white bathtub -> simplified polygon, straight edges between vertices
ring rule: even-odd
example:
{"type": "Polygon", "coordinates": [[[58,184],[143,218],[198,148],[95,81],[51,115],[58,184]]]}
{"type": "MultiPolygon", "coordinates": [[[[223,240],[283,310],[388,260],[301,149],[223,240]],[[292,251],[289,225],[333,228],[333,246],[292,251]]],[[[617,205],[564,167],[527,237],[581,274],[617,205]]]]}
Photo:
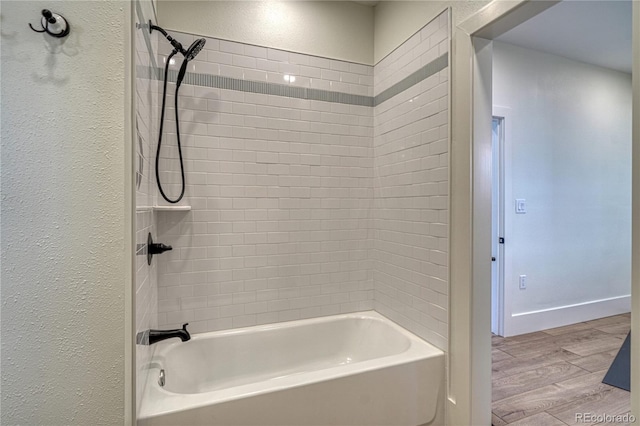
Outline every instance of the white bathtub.
{"type": "Polygon", "coordinates": [[[174,339],[158,344],[151,364],[146,367],[149,375],[139,415],[138,425],[434,425],[443,423],[444,353],[379,314],[372,311],[195,335],[190,341],[184,343],[174,339]],[[158,384],[160,369],[164,369],[166,380],[164,388],[158,384]]]}

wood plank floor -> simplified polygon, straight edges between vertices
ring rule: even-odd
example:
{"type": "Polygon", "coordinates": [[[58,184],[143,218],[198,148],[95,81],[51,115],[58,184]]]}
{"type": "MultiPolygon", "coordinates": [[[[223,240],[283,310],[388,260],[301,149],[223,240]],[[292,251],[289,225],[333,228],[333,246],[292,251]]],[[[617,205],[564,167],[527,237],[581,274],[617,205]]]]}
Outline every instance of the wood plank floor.
{"type": "Polygon", "coordinates": [[[623,314],[563,327],[507,338],[492,336],[492,354],[493,362],[492,379],[493,389],[492,420],[494,426],[510,424],[520,426],[528,425],[543,426],[597,424],[577,421],[576,413],[608,414],[612,416],[628,413],[631,409],[629,392],[601,383],[630,329],[630,314],[623,314]]]}

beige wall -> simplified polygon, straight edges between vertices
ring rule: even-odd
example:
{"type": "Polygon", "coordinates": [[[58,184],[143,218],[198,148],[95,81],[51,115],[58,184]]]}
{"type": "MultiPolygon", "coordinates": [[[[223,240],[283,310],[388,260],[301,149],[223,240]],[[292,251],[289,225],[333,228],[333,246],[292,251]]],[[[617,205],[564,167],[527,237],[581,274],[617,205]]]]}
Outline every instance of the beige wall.
{"type": "Polygon", "coordinates": [[[490,1],[382,1],[375,6],[374,21],[374,63],[377,63],[446,8],[452,7],[452,19],[454,26],[485,6],[490,1]]]}
{"type": "Polygon", "coordinates": [[[158,18],[159,24],[169,30],[174,30],[292,51],[365,64],[373,64],[374,19],[372,7],[346,1],[184,1],[172,0],[158,2],[158,18]]]}
{"type": "Polygon", "coordinates": [[[126,2],[45,1],[3,1],[0,46],[2,66],[1,159],[2,203],[1,207],[2,305],[2,401],[1,424],[58,425],[125,424],[126,365],[125,356],[127,277],[129,267],[126,193],[129,156],[127,145],[128,122],[125,116],[128,92],[126,87],[129,46],[130,4],[126,2]],[[71,24],[71,34],[66,39],[57,39],[30,31],[27,22],[36,23],[41,9],[49,7],[65,16],[71,24]]]}

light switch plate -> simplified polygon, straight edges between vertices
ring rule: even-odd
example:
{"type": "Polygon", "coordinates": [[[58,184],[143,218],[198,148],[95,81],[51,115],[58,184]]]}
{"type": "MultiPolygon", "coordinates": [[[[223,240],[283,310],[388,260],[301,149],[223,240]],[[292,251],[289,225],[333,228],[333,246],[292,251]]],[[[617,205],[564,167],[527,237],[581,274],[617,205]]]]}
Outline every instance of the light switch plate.
{"type": "Polygon", "coordinates": [[[524,199],[516,199],[515,202],[516,200],[515,206],[516,214],[522,214],[526,213],[526,200],[524,199]]]}
{"type": "Polygon", "coordinates": [[[519,289],[521,290],[525,290],[527,287],[526,275],[520,275],[519,278],[519,289]]]}

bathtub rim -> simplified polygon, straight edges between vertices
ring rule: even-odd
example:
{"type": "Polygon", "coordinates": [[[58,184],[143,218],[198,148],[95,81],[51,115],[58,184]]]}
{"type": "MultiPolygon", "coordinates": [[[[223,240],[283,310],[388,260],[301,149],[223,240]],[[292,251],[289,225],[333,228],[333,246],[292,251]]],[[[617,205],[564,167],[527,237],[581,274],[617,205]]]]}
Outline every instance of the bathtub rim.
{"type": "Polygon", "coordinates": [[[377,312],[372,310],[352,313],[335,315],[217,331],[196,334],[191,339],[200,340],[225,336],[256,333],[277,329],[296,327],[345,319],[366,319],[383,322],[410,340],[410,345],[404,352],[344,365],[304,372],[228,388],[199,393],[186,394],[167,391],[158,385],[157,380],[160,369],[159,359],[163,358],[163,353],[181,342],[170,342],[158,344],[150,363],[141,368],[147,370],[148,377],[137,419],[148,419],[176,412],[190,410],[237,400],[333,380],[377,370],[384,368],[409,364],[420,361],[441,357],[444,363],[444,352],[377,312]],[[269,386],[259,385],[269,381],[269,386]]]}

